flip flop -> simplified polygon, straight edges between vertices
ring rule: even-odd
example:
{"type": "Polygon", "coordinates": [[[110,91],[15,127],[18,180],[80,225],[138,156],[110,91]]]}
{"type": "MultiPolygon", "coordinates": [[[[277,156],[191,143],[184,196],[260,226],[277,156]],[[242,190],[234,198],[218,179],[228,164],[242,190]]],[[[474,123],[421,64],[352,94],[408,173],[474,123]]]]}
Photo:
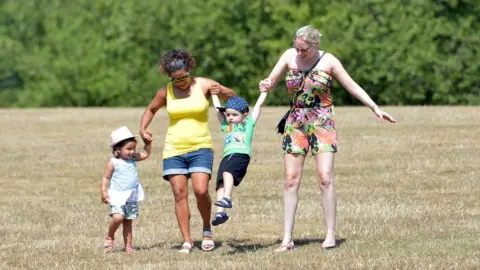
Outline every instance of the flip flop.
{"type": "Polygon", "coordinates": [[[331,243],[322,243],[322,249],[327,250],[337,248],[336,241],[335,241],[331,243]]]}
{"type": "Polygon", "coordinates": [[[215,202],[215,205],[220,207],[227,208],[232,208],[232,203],[230,199],[226,197],[224,197],[220,200],[215,202]]]}
{"type": "Polygon", "coordinates": [[[296,247],[293,241],[290,241],[290,242],[286,244],[282,244],[279,248],[275,249],[275,252],[282,252],[291,251],[295,249],[296,247]]]}
{"type": "Polygon", "coordinates": [[[217,212],[211,222],[213,226],[216,226],[225,223],[229,218],[229,216],[224,212],[217,212]]]}
{"type": "Polygon", "coordinates": [[[125,247],[124,250],[126,253],[131,254],[136,252],[136,249],[132,247],[125,247]]]}

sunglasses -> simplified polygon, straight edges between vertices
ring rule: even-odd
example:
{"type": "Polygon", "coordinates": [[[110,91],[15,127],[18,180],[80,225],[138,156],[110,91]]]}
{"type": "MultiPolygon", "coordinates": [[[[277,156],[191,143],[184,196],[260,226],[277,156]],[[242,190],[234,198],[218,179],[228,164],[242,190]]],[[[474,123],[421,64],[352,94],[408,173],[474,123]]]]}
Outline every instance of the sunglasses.
{"type": "Polygon", "coordinates": [[[178,78],[172,79],[174,78],[170,78],[170,81],[175,84],[176,83],[184,82],[188,80],[190,76],[190,75],[188,72],[186,75],[178,78]]]}
{"type": "Polygon", "coordinates": [[[296,51],[307,52],[309,51],[314,47],[312,46],[307,49],[295,47],[297,46],[294,44],[293,45],[293,49],[294,47],[296,51]]]}

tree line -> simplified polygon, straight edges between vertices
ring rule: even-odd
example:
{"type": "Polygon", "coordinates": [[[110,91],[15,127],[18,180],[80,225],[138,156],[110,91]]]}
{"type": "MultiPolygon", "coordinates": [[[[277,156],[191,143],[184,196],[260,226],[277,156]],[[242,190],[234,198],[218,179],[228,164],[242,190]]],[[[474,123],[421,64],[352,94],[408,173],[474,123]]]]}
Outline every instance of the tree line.
{"type": "MultiPolygon", "coordinates": [[[[394,1],[382,0],[232,0],[228,1],[210,0],[143,1],[87,0],[70,1],[58,0],[36,0],[28,1],[4,0],[0,3],[0,55],[0,107],[101,106],[145,106],[168,78],[159,74],[157,67],[158,60],[167,50],[184,48],[193,54],[197,62],[194,75],[212,78],[231,88],[252,103],[258,96],[258,82],[268,75],[283,51],[292,46],[294,33],[300,27],[311,23],[323,33],[321,49],[332,53],[339,58],[352,77],[381,105],[480,105],[480,84],[478,79],[480,72],[480,7],[476,0],[443,0],[433,1],[411,0],[394,1]]],[[[333,100],[335,105],[354,105],[359,103],[338,84],[333,85],[333,100]]],[[[288,100],[285,87],[281,82],[268,99],[268,105],[288,105],[288,100]]]]}

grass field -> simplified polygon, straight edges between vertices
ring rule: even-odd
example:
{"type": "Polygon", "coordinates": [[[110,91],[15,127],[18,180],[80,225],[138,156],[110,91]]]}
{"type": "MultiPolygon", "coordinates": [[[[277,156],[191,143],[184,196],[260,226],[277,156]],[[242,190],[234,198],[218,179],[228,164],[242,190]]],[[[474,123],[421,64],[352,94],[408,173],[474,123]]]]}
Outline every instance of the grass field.
{"type": "MultiPolygon", "coordinates": [[[[398,120],[398,124],[381,124],[367,108],[339,107],[337,111],[339,150],[335,157],[335,182],[338,200],[337,239],[341,244],[336,250],[324,251],[320,248],[324,233],[323,214],[312,156],[307,159],[301,189],[294,236],[298,249],[292,252],[277,254],[272,251],[279,245],[282,235],[283,160],[280,151],[280,136],[275,133],[274,126],[287,108],[265,108],[257,126],[253,144],[253,157],[246,179],[233,193],[234,208],[229,212],[231,219],[225,224],[214,228],[216,248],[212,253],[199,250],[201,235],[201,220],[190,191],[191,225],[196,247],[189,255],[176,253],[182,241],[174,213],[173,197],[169,184],[161,179],[161,152],[168,119],[164,109],[158,113],[150,127],[155,136],[152,158],[138,164],[140,178],[147,196],[140,209],[141,216],[134,224],[134,245],[139,251],[132,255],[123,254],[121,231],[117,231],[118,252],[105,254],[101,246],[110,220],[107,206],[101,203],[99,185],[106,162],[111,155],[108,145],[110,131],[125,124],[133,131],[138,131],[142,108],[0,110],[0,137],[2,154],[0,158],[0,269],[290,269],[480,269],[480,107],[391,107],[383,108],[398,120]]],[[[215,148],[215,172],[222,155],[222,135],[212,109],[210,119],[215,148]]],[[[213,198],[215,184],[211,181],[210,191],[213,198]]]]}

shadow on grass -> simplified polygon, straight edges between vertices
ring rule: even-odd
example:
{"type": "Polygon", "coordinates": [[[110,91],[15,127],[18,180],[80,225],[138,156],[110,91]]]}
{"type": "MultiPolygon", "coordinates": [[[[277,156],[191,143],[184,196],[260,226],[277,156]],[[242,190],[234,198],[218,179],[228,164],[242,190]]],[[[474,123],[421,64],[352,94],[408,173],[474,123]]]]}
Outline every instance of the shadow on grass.
{"type": "MultiPolygon", "coordinates": [[[[281,240],[279,239],[274,242],[270,243],[259,244],[251,243],[249,239],[239,239],[235,240],[230,240],[226,241],[226,245],[231,249],[226,254],[231,255],[241,253],[251,253],[259,251],[263,249],[272,247],[273,246],[278,246],[281,244],[281,240]]],[[[320,238],[305,238],[301,239],[293,239],[296,247],[306,246],[314,244],[319,244],[323,243],[324,239],[320,238]]],[[[167,243],[158,243],[153,245],[145,246],[140,246],[134,247],[138,251],[147,251],[151,249],[161,248],[165,247],[167,243]]],[[[346,242],[346,238],[336,239],[336,248],[340,247],[342,244],[346,242]]],[[[201,241],[194,241],[194,245],[192,249],[198,249],[203,251],[201,247],[201,241]]],[[[223,246],[223,243],[219,241],[215,241],[215,247],[213,251],[223,246]]],[[[181,248],[182,244],[178,244],[170,247],[170,249],[177,250],[181,248]]],[[[123,248],[121,249],[116,248],[112,253],[123,252],[123,248]]]]}
{"type": "MultiPolygon", "coordinates": [[[[233,240],[227,241],[227,245],[230,249],[226,254],[231,255],[241,253],[251,253],[259,251],[266,248],[271,248],[272,246],[279,247],[281,243],[280,239],[272,243],[260,244],[251,243],[249,239],[244,239],[240,240],[233,240]]],[[[306,246],[313,244],[319,244],[323,243],[324,239],[320,238],[305,238],[303,239],[294,239],[296,247],[306,246]]],[[[340,247],[343,243],[347,242],[345,238],[336,239],[336,248],[340,247]]],[[[330,250],[335,248],[330,248],[330,250]]]]}
{"type": "MultiPolygon", "coordinates": [[[[294,239],[295,246],[298,247],[314,244],[318,243],[322,244],[325,239],[319,238],[305,238],[303,239],[294,239]]],[[[341,239],[336,239],[336,248],[340,247],[342,244],[346,242],[346,239],[344,238],[339,238],[341,239]]],[[[281,244],[281,240],[278,240],[277,243],[280,244],[281,244]]]]}
{"type": "MultiPolygon", "coordinates": [[[[198,248],[198,249],[203,251],[202,246],[202,241],[195,241],[194,240],[192,249],[194,249],[198,248]]],[[[181,248],[183,243],[181,243],[176,245],[175,245],[171,247],[171,249],[178,250],[181,248]]],[[[222,243],[218,241],[214,241],[215,246],[213,250],[222,246],[222,243]]]]}
{"type": "Polygon", "coordinates": [[[134,248],[138,251],[147,251],[151,249],[162,248],[164,247],[166,243],[158,243],[156,244],[155,244],[147,246],[135,246],[134,248]]]}
{"type": "Polygon", "coordinates": [[[226,254],[231,255],[241,253],[251,253],[256,252],[265,248],[271,247],[271,246],[275,245],[275,243],[265,244],[258,244],[252,243],[251,244],[250,239],[239,239],[235,240],[228,240],[227,242],[227,246],[231,249],[226,254]]]}

